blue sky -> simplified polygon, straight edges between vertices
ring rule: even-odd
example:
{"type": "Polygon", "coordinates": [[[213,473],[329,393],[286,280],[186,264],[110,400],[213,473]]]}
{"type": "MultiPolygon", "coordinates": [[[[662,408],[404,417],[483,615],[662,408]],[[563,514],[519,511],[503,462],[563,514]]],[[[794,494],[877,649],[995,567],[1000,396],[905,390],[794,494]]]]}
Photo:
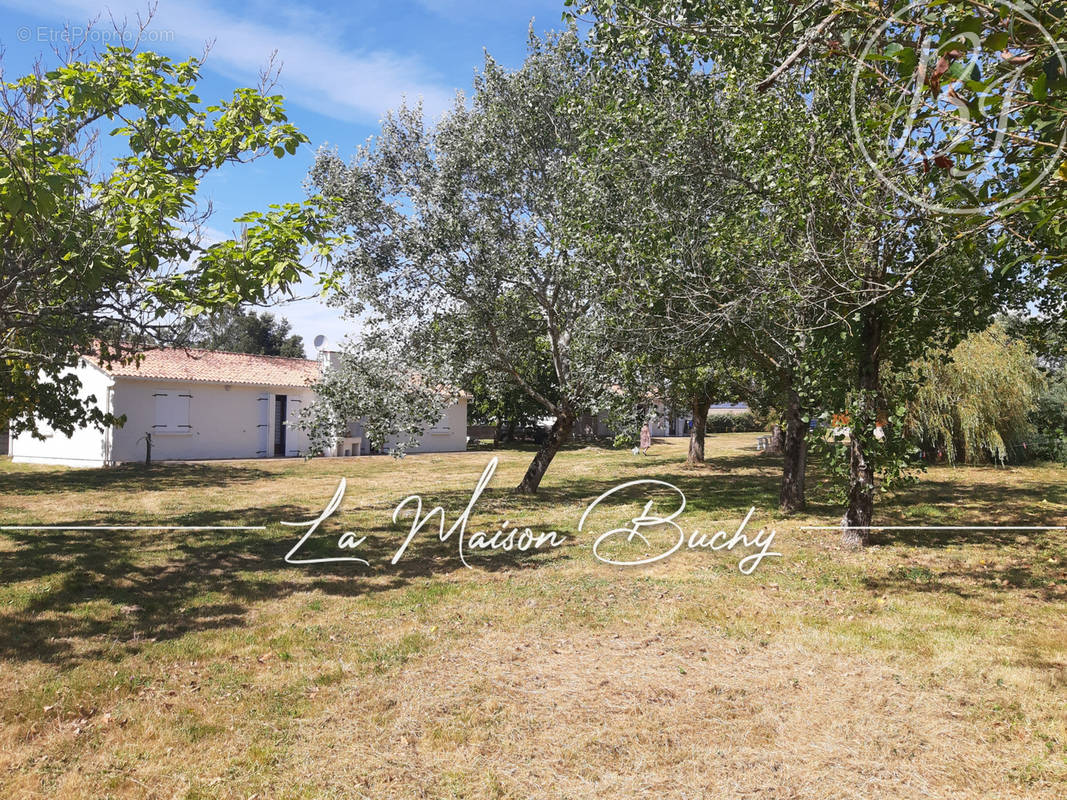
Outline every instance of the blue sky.
{"type": "MultiPolygon", "coordinates": [[[[303,197],[302,182],[316,150],[321,145],[337,146],[345,156],[377,131],[380,117],[404,98],[421,98],[431,118],[450,104],[457,90],[469,92],[474,72],[482,63],[485,49],[506,66],[518,66],[523,58],[531,19],[537,32],[561,27],[562,0],[366,0],[348,3],[225,2],[221,0],[160,0],[143,46],[179,59],[201,54],[206,43],[213,42],[198,92],[204,101],[229,96],[237,86],[255,85],[258,73],[275,49],[282,64],[279,92],[286,96],[289,117],[313,142],[293,157],[280,160],[269,158],[220,174],[205,184],[204,193],[217,211],[211,227],[222,232],[232,231],[232,219],[245,211],[303,197]]],[[[25,73],[37,57],[52,58],[50,39],[59,36],[63,25],[82,26],[95,19],[97,35],[114,30],[110,18],[132,20],[148,11],[148,3],[129,0],[55,0],[45,3],[22,0],[0,0],[0,36],[5,74],[9,79],[25,73]]],[[[303,337],[309,352],[313,335],[322,333],[338,343],[356,324],[314,299],[278,307],[303,337]]],[[[314,291],[310,284],[301,293],[314,291]]]]}

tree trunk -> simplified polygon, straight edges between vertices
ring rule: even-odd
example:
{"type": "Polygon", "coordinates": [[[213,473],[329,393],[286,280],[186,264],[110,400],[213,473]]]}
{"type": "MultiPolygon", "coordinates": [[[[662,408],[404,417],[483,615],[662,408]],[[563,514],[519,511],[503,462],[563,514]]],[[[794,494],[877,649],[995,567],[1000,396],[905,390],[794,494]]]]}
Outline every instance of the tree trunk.
{"type": "Polygon", "coordinates": [[[540,483],[547,469],[557,452],[569,441],[576,419],[570,414],[562,414],[557,416],[548,435],[531,462],[521,482],[517,487],[518,492],[532,494],[536,493],[540,483]]]}
{"type": "Polygon", "coordinates": [[[705,463],[705,444],[707,417],[711,402],[710,397],[697,395],[692,398],[693,421],[690,433],[687,465],[691,466],[705,463]]]}
{"type": "Polygon", "coordinates": [[[785,420],[786,425],[782,445],[784,460],[782,480],[780,492],[780,510],[785,513],[793,513],[803,510],[806,504],[805,488],[807,442],[808,427],[802,418],[800,399],[795,390],[789,389],[785,420]]]}
{"type": "Polygon", "coordinates": [[[865,451],[865,438],[873,433],[873,427],[877,417],[877,405],[880,389],[879,373],[882,326],[877,309],[869,309],[864,312],[858,363],[857,385],[859,397],[855,418],[850,421],[850,465],[848,495],[848,507],[842,522],[844,543],[854,546],[867,546],[870,541],[870,526],[873,520],[874,498],[874,467],[865,451]]]}
{"type": "Polygon", "coordinates": [[[783,452],[784,446],[784,438],[781,426],[777,424],[773,426],[770,438],[766,450],[767,454],[779,454],[783,452]]]}
{"type": "Polygon", "coordinates": [[[852,437],[850,445],[850,467],[847,510],[842,522],[844,543],[853,546],[867,546],[870,540],[870,526],[873,517],[874,497],[873,493],[874,483],[874,472],[872,464],[867,460],[862,442],[856,437],[852,437]]]}

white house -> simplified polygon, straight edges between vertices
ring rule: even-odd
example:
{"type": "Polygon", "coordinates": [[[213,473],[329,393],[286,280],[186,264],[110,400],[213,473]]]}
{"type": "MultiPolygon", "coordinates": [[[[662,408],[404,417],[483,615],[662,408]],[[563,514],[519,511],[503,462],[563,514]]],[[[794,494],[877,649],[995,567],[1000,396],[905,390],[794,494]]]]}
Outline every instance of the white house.
{"type": "MultiPolygon", "coordinates": [[[[292,423],[301,410],[316,399],[311,387],[321,374],[320,362],[315,360],[189,349],[160,349],[147,352],[139,364],[102,366],[84,358],[75,370],[82,383],[82,397],[95,396],[97,405],[104,411],[127,416],[124,426],[101,430],[89,426],[75,431],[72,436],[47,431],[43,441],[26,434],[11,437],[10,450],[13,461],[88,466],[102,466],[145,459],[150,433],[153,460],[188,460],[301,456],[309,450],[307,435],[292,423]]],[[[422,444],[411,452],[462,451],[466,446],[466,395],[447,411],[441,422],[422,437],[422,444]]],[[[347,450],[353,455],[367,453],[366,443],[355,439],[347,450]]],[[[357,422],[349,433],[356,437],[362,435],[357,422]]],[[[343,445],[333,452],[346,454],[343,445]]]]}

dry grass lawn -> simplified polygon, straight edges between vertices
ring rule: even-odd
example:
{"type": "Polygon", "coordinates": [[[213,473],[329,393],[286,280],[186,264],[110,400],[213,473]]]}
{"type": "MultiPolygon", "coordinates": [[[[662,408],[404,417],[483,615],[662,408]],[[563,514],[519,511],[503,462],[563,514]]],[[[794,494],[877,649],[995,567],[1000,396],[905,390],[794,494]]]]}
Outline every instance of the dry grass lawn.
{"type": "MultiPolygon", "coordinates": [[[[801,531],[802,524],[832,524],[840,510],[815,502],[803,519],[775,516],[777,461],[752,451],[753,435],[710,436],[707,468],[685,470],[683,442],[655,445],[650,456],[576,446],[557,457],[537,499],[511,495],[531,453],[504,449],[499,472],[470,520],[475,531],[510,522],[568,535],[564,548],[538,553],[471,554],[472,570],[460,565],[456,543],[420,536],[395,567],[388,562],[404,536],[390,518],[395,504],[412,491],[458,515],[489,458],[489,452],[370,459],[240,462],[81,471],[0,463],[0,524],[268,525],[266,532],[0,532],[0,798],[779,798],[1067,798],[1067,537],[1061,532],[897,532],[863,553],[840,548],[835,533],[801,531]],[[751,505],[758,508],[750,529],[775,527],[780,558],[765,560],[751,577],[738,573],[739,552],[683,552],[655,564],[625,569],[600,563],[591,555],[592,534],[575,532],[580,512],[603,491],[634,478],[660,478],[682,487],[691,503],[681,520],[686,531],[736,527],[751,505]],[[296,535],[276,522],[311,518],[327,503],[342,475],[349,483],[340,518],[326,523],[304,556],[329,556],[342,529],[369,536],[361,549],[372,565],[288,566],[281,561],[296,535]]],[[[917,486],[881,499],[880,523],[1062,525],[1067,517],[1067,470],[1057,467],[932,469],[917,486]]],[[[639,511],[635,496],[612,498],[616,525],[639,511]]]]}

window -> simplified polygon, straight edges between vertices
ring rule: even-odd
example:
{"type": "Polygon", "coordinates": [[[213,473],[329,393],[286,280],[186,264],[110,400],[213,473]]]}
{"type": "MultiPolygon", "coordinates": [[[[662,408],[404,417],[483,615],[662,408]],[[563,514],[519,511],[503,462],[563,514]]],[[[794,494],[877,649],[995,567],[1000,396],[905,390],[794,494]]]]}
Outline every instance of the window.
{"type": "Polygon", "coordinates": [[[187,393],[167,392],[159,392],[154,394],[155,406],[155,423],[153,427],[153,433],[187,434],[192,432],[192,427],[189,420],[190,416],[190,402],[192,395],[187,393]]]}

